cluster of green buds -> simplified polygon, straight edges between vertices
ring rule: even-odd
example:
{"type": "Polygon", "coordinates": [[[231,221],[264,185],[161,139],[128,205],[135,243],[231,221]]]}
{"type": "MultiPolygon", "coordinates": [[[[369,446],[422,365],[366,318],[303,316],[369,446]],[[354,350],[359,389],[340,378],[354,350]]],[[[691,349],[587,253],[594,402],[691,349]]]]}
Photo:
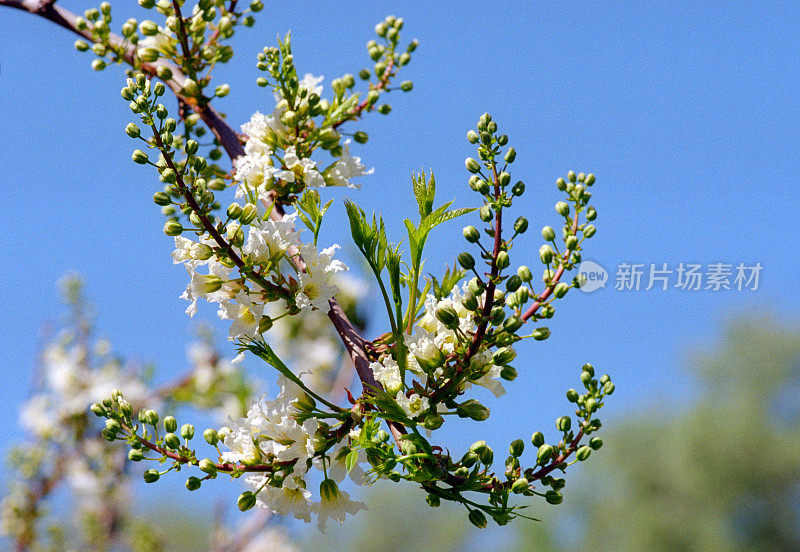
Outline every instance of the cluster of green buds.
{"type": "MultiPolygon", "coordinates": [[[[252,14],[264,9],[261,0],[254,0],[244,9],[223,0],[199,0],[190,14],[183,14],[181,8],[183,3],[166,0],[138,0],[141,7],[154,10],[166,18],[164,28],[148,18],[142,21],[132,18],[125,21],[120,30],[121,36],[110,32],[111,5],[104,1],[98,9],[87,9],[75,26],[93,42],[91,46],[80,38],[74,45],[80,51],[91,51],[98,57],[92,62],[93,69],[102,70],[110,63],[126,62],[131,64],[129,76],[138,71],[146,72],[167,82],[174,78],[173,69],[177,67],[182,73],[180,81],[175,83],[184,97],[193,98],[201,105],[209,100],[202,93],[211,81],[210,71],[216,64],[229,62],[233,55],[233,49],[224,42],[232,38],[238,25],[251,26],[256,22],[252,14]]],[[[230,86],[224,84],[216,87],[213,95],[219,97],[227,95],[230,86]]]]}

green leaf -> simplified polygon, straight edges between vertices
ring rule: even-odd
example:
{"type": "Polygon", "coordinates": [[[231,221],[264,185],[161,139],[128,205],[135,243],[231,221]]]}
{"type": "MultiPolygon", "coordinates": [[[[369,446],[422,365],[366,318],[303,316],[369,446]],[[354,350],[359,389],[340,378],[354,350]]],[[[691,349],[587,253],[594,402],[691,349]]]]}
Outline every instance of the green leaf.
{"type": "Polygon", "coordinates": [[[358,450],[352,450],[347,455],[345,459],[345,466],[348,474],[357,464],[358,462],[358,450]]]}

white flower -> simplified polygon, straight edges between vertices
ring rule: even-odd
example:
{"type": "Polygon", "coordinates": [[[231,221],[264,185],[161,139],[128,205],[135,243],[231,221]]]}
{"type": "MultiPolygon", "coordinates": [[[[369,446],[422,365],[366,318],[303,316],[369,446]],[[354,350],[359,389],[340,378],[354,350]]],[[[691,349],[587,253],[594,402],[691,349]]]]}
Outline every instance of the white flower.
{"type": "Polygon", "coordinates": [[[370,363],[370,367],[375,377],[383,386],[386,391],[392,395],[394,395],[401,391],[403,384],[401,379],[399,367],[396,361],[392,358],[387,356],[381,363],[377,362],[370,363]]]}
{"type": "Polygon", "coordinates": [[[284,481],[282,487],[275,487],[268,484],[264,485],[266,478],[262,475],[250,475],[245,478],[245,482],[255,489],[264,488],[257,494],[256,505],[281,515],[290,515],[307,523],[311,521],[312,505],[310,501],[311,494],[305,487],[304,481],[298,477],[287,477],[284,481]]]}
{"type": "Polygon", "coordinates": [[[152,48],[167,56],[175,55],[176,51],[172,41],[174,40],[172,33],[168,28],[159,27],[158,32],[154,35],[145,37],[139,41],[138,46],[140,51],[145,49],[152,48]]]}
{"type": "Polygon", "coordinates": [[[347,514],[354,515],[359,511],[367,508],[363,503],[350,500],[347,492],[341,491],[333,480],[329,479],[325,479],[320,486],[320,492],[321,498],[320,502],[314,504],[314,508],[318,516],[318,527],[320,531],[324,532],[326,528],[326,523],[328,518],[335,519],[341,524],[343,523],[347,514]]]}
{"type": "Polygon", "coordinates": [[[296,151],[296,147],[294,145],[286,147],[284,158],[284,162],[289,171],[281,172],[279,178],[289,182],[295,182],[295,176],[301,177],[304,183],[310,187],[320,187],[325,185],[325,181],[322,175],[317,171],[315,162],[308,158],[298,158],[296,151]]]}
{"type": "Polygon", "coordinates": [[[291,246],[300,247],[299,231],[295,230],[295,222],[297,218],[297,213],[291,213],[284,216],[281,220],[277,221],[270,219],[263,221],[257,219],[252,222],[249,229],[247,241],[243,248],[243,252],[254,260],[277,262],[291,246]]]}
{"type": "Polygon", "coordinates": [[[416,393],[412,393],[409,397],[400,392],[396,398],[396,402],[404,411],[408,417],[412,419],[426,412],[430,407],[429,399],[426,397],[422,397],[416,393]]]}
{"type": "Polygon", "coordinates": [[[360,188],[360,184],[353,184],[349,179],[374,173],[374,169],[366,170],[366,168],[361,162],[361,157],[350,156],[349,139],[342,146],[343,149],[340,158],[326,172],[327,181],[329,185],[336,186],[345,186],[351,188],[360,188]]]}
{"type": "Polygon", "coordinates": [[[335,251],[341,247],[337,243],[319,253],[314,245],[308,244],[301,247],[300,252],[306,263],[306,271],[298,274],[300,289],[296,297],[296,302],[299,308],[312,308],[321,310],[326,313],[330,310],[328,302],[339,290],[334,283],[336,273],[348,270],[347,266],[339,260],[333,258],[335,251]]]}

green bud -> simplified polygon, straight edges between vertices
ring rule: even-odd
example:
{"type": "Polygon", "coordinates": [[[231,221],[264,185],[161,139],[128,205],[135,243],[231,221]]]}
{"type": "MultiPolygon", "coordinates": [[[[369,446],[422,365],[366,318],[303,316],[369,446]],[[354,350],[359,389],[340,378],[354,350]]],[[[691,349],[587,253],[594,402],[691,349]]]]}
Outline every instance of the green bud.
{"type": "Polygon", "coordinates": [[[458,261],[461,266],[466,270],[472,270],[475,265],[475,261],[473,257],[469,252],[463,252],[458,255],[458,261]]]}
{"type": "Polygon", "coordinates": [[[556,427],[559,431],[566,432],[570,431],[571,425],[571,418],[568,416],[561,416],[556,421],[556,427]]]}
{"type": "Polygon", "coordinates": [[[161,82],[157,82],[153,87],[153,92],[156,97],[158,97],[162,96],[166,92],[166,88],[164,84],[161,82]]]}
{"type": "Polygon", "coordinates": [[[239,220],[243,225],[251,223],[256,217],[258,213],[257,208],[254,204],[249,203],[245,205],[239,218],[239,220]]]}
{"type": "Polygon", "coordinates": [[[524,442],[520,439],[516,439],[510,444],[509,451],[512,456],[517,457],[521,456],[524,451],[524,442]]]}
{"type": "Polygon", "coordinates": [[[354,135],[353,137],[356,142],[362,144],[366,143],[368,140],[368,134],[365,132],[361,131],[357,131],[354,135]]]}
{"type": "Polygon", "coordinates": [[[597,403],[595,399],[591,398],[586,401],[585,407],[588,412],[591,413],[595,412],[597,409],[597,403]]]}
{"type": "Polygon", "coordinates": [[[542,433],[538,431],[534,433],[533,434],[531,440],[533,446],[538,447],[536,448],[541,447],[544,443],[544,437],[542,433]]]}
{"type": "Polygon", "coordinates": [[[558,191],[562,191],[566,190],[566,181],[562,178],[558,178],[556,182],[557,188],[560,190],[558,191]]]}
{"type": "Polygon", "coordinates": [[[470,399],[460,404],[459,404],[456,410],[457,415],[462,418],[469,418],[478,421],[485,421],[490,415],[490,410],[475,399],[470,399]]]}
{"type": "Polygon", "coordinates": [[[141,450],[133,449],[132,449],[128,451],[128,459],[133,462],[138,462],[143,460],[144,459],[144,455],[141,450]]]}
{"type": "Polygon", "coordinates": [[[438,429],[442,426],[444,422],[444,418],[440,415],[436,413],[431,412],[426,415],[422,424],[425,429],[430,430],[434,430],[438,429]]]}
{"type": "Polygon", "coordinates": [[[543,444],[539,449],[537,453],[537,462],[540,466],[546,464],[555,451],[554,446],[547,444],[543,444]]]}
{"type": "Polygon", "coordinates": [[[185,152],[189,155],[193,155],[196,154],[199,148],[199,145],[197,141],[191,139],[186,142],[185,148],[185,152]]]}
{"type": "Polygon", "coordinates": [[[596,176],[591,173],[590,173],[585,177],[584,181],[587,186],[592,186],[595,182],[595,177],[596,176]]]}
{"type": "Polygon", "coordinates": [[[509,173],[508,173],[504,171],[498,175],[498,183],[501,187],[505,187],[510,184],[511,177],[509,173]]]}
{"type": "Polygon", "coordinates": [[[205,459],[201,460],[198,464],[199,469],[204,472],[210,474],[215,474],[217,471],[216,465],[209,459],[205,459]]]}
{"type": "Polygon", "coordinates": [[[140,164],[145,164],[149,161],[148,156],[144,151],[137,149],[132,153],[132,159],[135,163],[140,164]]]}
{"type": "Polygon", "coordinates": [[[180,446],[180,438],[174,433],[167,433],[164,437],[164,442],[167,447],[171,449],[178,449],[180,446]]]}
{"type": "Polygon", "coordinates": [[[556,204],[555,209],[557,213],[561,215],[566,217],[569,213],[570,212],[570,208],[568,204],[565,202],[561,201],[556,204]]]}
{"type": "Polygon", "coordinates": [[[592,364],[588,363],[587,363],[582,366],[582,372],[586,372],[587,373],[593,378],[595,374],[595,370],[592,364]]]}
{"type": "Polygon", "coordinates": [[[539,327],[532,332],[532,336],[535,340],[540,341],[546,340],[551,335],[549,328],[545,327],[539,327]]]}
{"type": "Polygon", "coordinates": [[[192,96],[196,96],[200,94],[200,88],[197,82],[191,79],[186,79],[183,86],[182,91],[185,95],[192,96]]]}
{"type": "Polygon", "coordinates": [[[477,143],[480,137],[479,137],[478,133],[473,130],[469,130],[467,134],[467,139],[469,143],[473,144],[477,143]]]}
{"type": "Polygon", "coordinates": [[[187,423],[182,425],[180,433],[184,439],[190,440],[194,437],[195,429],[192,424],[187,423]]]}
{"type": "Polygon", "coordinates": [[[578,400],[579,396],[578,392],[574,389],[569,389],[566,393],[566,397],[569,402],[576,403],[578,400]]]}
{"type": "Polygon", "coordinates": [[[407,50],[408,52],[412,52],[415,51],[418,46],[419,42],[415,39],[408,44],[407,50]]]}
{"type": "Polygon", "coordinates": [[[148,20],[140,22],[139,29],[142,34],[146,36],[155,36],[159,30],[158,26],[155,22],[148,20]]]}
{"type": "Polygon", "coordinates": [[[194,476],[190,476],[187,480],[185,484],[187,490],[192,491],[199,489],[201,485],[201,480],[194,476]]]}
{"type": "Polygon", "coordinates": [[[153,201],[158,205],[162,206],[171,205],[171,198],[168,193],[161,191],[163,192],[156,192],[153,197],[153,201]]]}
{"type": "Polygon", "coordinates": [[[510,263],[509,254],[505,251],[500,251],[497,256],[495,263],[498,268],[502,270],[508,267],[510,263]]]}
{"type": "Polygon", "coordinates": [[[503,347],[494,352],[492,357],[492,361],[494,365],[501,366],[509,363],[513,361],[516,356],[516,353],[514,349],[507,347],[503,347]]]}
{"type": "Polygon", "coordinates": [[[573,251],[577,249],[579,241],[577,237],[573,235],[566,237],[565,243],[568,250],[573,251]]]}
{"type": "Polygon", "coordinates": [[[518,479],[513,483],[511,488],[512,492],[517,494],[522,493],[528,490],[530,485],[528,480],[524,477],[518,479]]]}
{"type": "Polygon", "coordinates": [[[481,529],[487,527],[487,521],[485,515],[479,510],[476,509],[469,512],[469,521],[476,527],[481,529]]]}
{"type": "Polygon", "coordinates": [[[449,306],[444,306],[437,309],[435,314],[438,320],[448,329],[454,330],[459,327],[459,320],[458,315],[454,308],[449,306]]]}
{"type": "Polygon", "coordinates": [[[153,483],[159,480],[161,474],[155,469],[149,469],[144,472],[143,476],[145,483],[153,483]]]}
{"type": "Polygon", "coordinates": [[[527,219],[523,217],[519,217],[514,224],[514,229],[516,233],[521,234],[525,233],[528,227],[528,223],[527,219]]]}
{"type": "Polygon", "coordinates": [[[513,292],[517,290],[522,284],[522,280],[520,276],[515,274],[516,275],[511,276],[506,283],[506,290],[509,292],[513,292]]]}
{"type": "Polygon", "coordinates": [[[577,177],[576,173],[573,171],[569,171],[567,176],[568,176],[569,181],[574,184],[575,182],[576,184],[577,177]]]}
{"type": "Polygon", "coordinates": [[[168,416],[164,418],[163,424],[164,422],[164,427],[167,432],[174,432],[177,428],[177,424],[176,419],[172,416],[168,416]]]}
{"type": "Polygon", "coordinates": [[[500,374],[501,378],[507,381],[513,381],[518,376],[517,371],[513,366],[507,365],[502,367],[500,374]]]}
{"type": "Polygon", "coordinates": [[[544,264],[548,264],[552,261],[554,253],[550,246],[545,244],[540,247],[539,252],[540,259],[544,264]]]}
{"type": "Polygon", "coordinates": [[[478,162],[473,158],[467,158],[465,161],[465,165],[468,171],[472,173],[478,173],[480,170],[480,166],[478,162]]]}
{"type": "Polygon", "coordinates": [[[583,233],[586,238],[590,238],[595,235],[596,231],[596,228],[592,225],[586,225],[588,226],[584,227],[583,233]]]}
{"type": "Polygon", "coordinates": [[[576,458],[580,461],[584,461],[589,457],[592,450],[589,446],[582,446],[577,450],[576,454],[576,458]]]}
{"type": "Polygon", "coordinates": [[[486,466],[490,466],[493,462],[493,450],[487,446],[479,455],[481,463],[486,466]]]}
{"type": "Polygon", "coordinates": [[[212,446],[216,445],[219,440],[219,436],[217,431],[213,428],[209,428],[204,431],[203,436],[205,440],[208,444],[212,446]]]}
{"type": "Polygon", "coordinates": [[[561,282],[555,286],[553,293],[556,298],[563,298],[566,294],[569,289],[569,285],[563,282],[561,282]]]}
{"type": "Polygon", "coordinates": [[[563,500],[563,496],[558,491],[550,490],[545,493],[545,498],[548,503],[555,505],[560,504],[563,500]]]}
{"type": "Polygon", "coordinates": [[[405,81],[401,83],[400,88],[402,91],[407,92],[411,91],[413,89],[413,85],[412,81],[405,81]]]}
{"type": "Polygon", "coordinates": [[[615,387],[614,383],[610,382],[608,382],[603,386],[603,390],[604,394],[609,395],[611,395],[614,391],[615,387]]]}
{"type": "MultiPolygon", "coordinates": [[[[513,147],[508,149],[504,157],[504,160],[508,163],[513,163],[516,157],[516,152],[514,148],[513,147]]],[[[514,195],[518,195],[520,194],[516,194],[514,195]]]]}
{"type": "Polygon", "coordinates": [[[249,510],[255,506],[256,502],[256,496],[253,492],[249,491],[244,491],[238,498],[237,502],[237,506],[241,511],[245,511],[249,510]]]}
{"type": "Polygon", "coordinates": [[[518,181],[512,188],[512,194],[515,196],[520,196],[524,194],[525,190],[525,185],[522,181],[518,181]]]}
{"type": "Polygon", "coordinates": [[[470,468],[474,465],[479,461],[479,457],[477,453],[472,451],[468,451],[462,458],[461,461],[462,466],[470,468]]]}
{"type": "Polygon", "coordinates": [[[233,203],[229,205],[226,211],[227,215],[230,219],[237,220],[242,214],[243,210],[242,206],[237,203],[233,203]]]}
{"type": "Polygon", "coordinates": [[[437,496],[432,494],[428,494],[426,498],[426,502],[427,502],[429,506],[435,508],[440,506],[440,498],[437,496]]]}
{"type": "Polygon", "coordinates": [[[489,318],[490,322],[493,326],[498,326],[504,322],[505,316],[505,312],[502,306],[499,306],[492,308],[489,318]]]}
{"type": "Polygon", "coordinates": [[[175,220],[170,220],[165,223],[164,228],[164,233],[169,236],[178,236],[183,232],[183,228],[180,222],[175,220]]]}
{"type": "Polygon", "coordinates": [[[479,210],[479,218],[484,222],[488,222],[492,220],[493,216],[492,210],[489,205],[482,205],[479,210]]]}
{"type": "Polygon", "coordinates": [[[475,454],[479,455],[486,449],[487,445],[485,441],[481,440],[482,441],[477,441],[470,446],[469,449],[470,452],[474,452],[475,454]]]}
{"type": "Polygon", "coordinates": [[[473,226],[468,226],[463,228],[463,237],[470,243],[477,243],[480,238],[480,234],[477,228],[473,226]]]}
{"type": "Polygon", "coordinates": [[[589,440],[589,447],[594,450],[598,450],[602,447],[603,443],[602,439],[598,437],[595,437],[589,440]]]}
{"type": "Polygon", "coordinates": [[[367,69],[362,69],[359,73],[359,77],[363,80],[369,80],[371,76],[371,72],[367,69]]]}
{"type": "Polygon", "coordinates": [[[165,81],[172,79],[173,74],[170,68],[163,66],[159,66],[156,71],[157,76],[161,79],[165,81]]]}

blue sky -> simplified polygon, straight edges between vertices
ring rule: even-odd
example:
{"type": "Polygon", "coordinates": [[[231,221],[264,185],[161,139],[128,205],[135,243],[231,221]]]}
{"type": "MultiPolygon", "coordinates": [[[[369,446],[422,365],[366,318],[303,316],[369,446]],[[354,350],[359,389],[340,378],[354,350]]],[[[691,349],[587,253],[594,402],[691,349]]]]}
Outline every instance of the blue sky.
{"type": "MultiPolygon", "coordinates": [[[[553,433],[553,419],[569,410],[562,391],[577,385],[580,364],[590,361],[615,379],[617,392],[608,403],[606,416],[615,417],[649,403],[679,403],[694,391],[680,360],[694,347],[714,339],[730,315],[767,310],[780,319],[799,321],[795,307],[800,299],[796,194],[800,164],[798,4],[791,3],[647,3],[584,2],[549,4],[428,3],[284,2],[261,13],[255,29],[240,29],[235,39],[236,56],[216,77],[233,91],[216,105],[237,127],[256,110],[271,111],[271,96],[255,86],[255,55],[291,28],[297,68],[331,78],[371,66],[364,45],[373,35],[373,25],[390,12],[406,18],[405,36],[421,42],[403,78],[415,81],[412,94],[391,93],[392,114],[372,116],[356,127],[371,134],[368,144],[353,149],[376,173],[362,180],[362,191],[323,191],[327,198],[351,197],[367,210],[381,210],[395,239],[402,238],[400,219],[417,213],[410,191],[410,174],[422,169],[436,173],[440,201],[454,199],[459,207],[476,205],[462,160],[474,152],[464,137],[485,110],[491,113],[518,153],[512,177],[526,181],[528,192],[514,208],[530,220],[529,242],[514,249],[513,262],[535,266],[541,225],[557,224],[555,179],[570,170],[594,172],[598,232],[583,255],[613,272],[618,264],[762,263],[758,291],[623,291],[572,292],[559,304],[549,340],[524,348],[516,364],[520,375],[503,400],[485,399],[495,414],[490,421],[451,437],[451,444],[466,444],[478,430],[504,449],[510,439],[543,427],[553,433]]],[[[98,328],[124,356],[157,363],[165,379],[186,369],[184,350],[193,332],[180,295],[186,280],[185,270],[170,263],[171,240],[160,231],[164,221],[150,197],[159,188],[153,173],[129,161],[134,144],[122,131],[132,115],[118,93],[124,78],[116,67],[97,74],[90,69],[91,56],[72,49],[73,36],[47,22],[15,11],[1,10],[0,27],[7,29],[0,44],[0,141],[6,150],[0,158],[3,239],[0,243],[0,332],[8,344],[0,350],[0,383],[5,391],[0,411],[7,428],[1,450],[21,435],[10,427],[27,392],[41,328],[61,312],[54,282],[70,268],[83,272],[99,315],[98,328]]],[[[439,228],[428,245],[429,271],[437,273],[464,248],[460,220],[439,228]]],[[[339,201],[319,243],[347,243],[349,235],[339,201]]],[[[127,2],[115,20],[142,13],[127,2]]],[[[58,4],[79,11],[90,4],[64,1],[58,4]]],[[[212,309],[200,310],[199,319],[214,323],[212,309]]]]}

